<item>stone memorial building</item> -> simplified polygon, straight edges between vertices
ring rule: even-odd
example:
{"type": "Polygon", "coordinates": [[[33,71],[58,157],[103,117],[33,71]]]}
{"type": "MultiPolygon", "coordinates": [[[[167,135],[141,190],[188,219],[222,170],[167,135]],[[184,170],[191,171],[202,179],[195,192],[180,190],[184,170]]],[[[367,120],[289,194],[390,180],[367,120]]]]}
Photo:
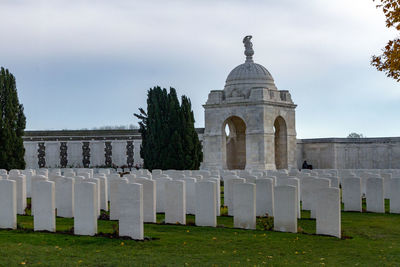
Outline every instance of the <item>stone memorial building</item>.
{"type": "Polygon", "coordinates": [[[207,169],[284,169],[296,167],[296,150],[295,105],[292,100],[289,91],[277,89],[273,77],[265,67],[253,61],[254,52],[251,41],[252,36],[246,36],[243,41],[245,48],[246,59],[244,63],[234,68],[227,77],[224,90],[214,90],[209,93],[208,100],[204,106],[205,112],[205,128],[203,138],[203,150],[204,154],[203,167],[207,169]]]}

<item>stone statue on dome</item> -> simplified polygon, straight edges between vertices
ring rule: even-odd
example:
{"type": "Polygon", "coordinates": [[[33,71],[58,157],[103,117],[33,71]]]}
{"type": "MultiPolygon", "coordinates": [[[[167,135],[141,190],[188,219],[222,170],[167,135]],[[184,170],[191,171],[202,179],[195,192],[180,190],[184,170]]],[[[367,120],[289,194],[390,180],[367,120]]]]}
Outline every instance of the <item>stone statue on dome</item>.
{"type": "Polygon", "coordinates": [[[246,62],[253,62],[252,56],[254,55],[253,45],[251,41],[252,37],[251,35],[248,35],[244,37],[243,42],[245,47],[245,51],[244,53],[246,56],[246,62]]]}

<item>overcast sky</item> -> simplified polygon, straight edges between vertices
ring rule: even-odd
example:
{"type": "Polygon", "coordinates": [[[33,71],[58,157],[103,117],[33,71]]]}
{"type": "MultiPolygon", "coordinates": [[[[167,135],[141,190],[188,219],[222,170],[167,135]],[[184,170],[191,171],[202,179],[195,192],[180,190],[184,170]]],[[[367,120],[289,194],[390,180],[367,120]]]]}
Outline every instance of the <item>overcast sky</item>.
{"type": "Polygon", "coordinates": [[[6,67],[16,76],[19,97],[25,108],[28,129],[71,129],[90,128],[108,125],[126,125],[138,122],[132,115],[140,107],[146,107],[146,95],[149,88],[157,85],[176,88],[179,95],[186,94],[192,101],[197,127],[204,127],[204,111],[201,105],[206,102],[209,91],[223,89],[226,77],[234,67],[244,62],[242,38],[246,35],[253,35],[254,60],[269,69],[279,90],[289,90],[297,106],[296,115],[297,134],[299,138],[334,137],[345,137],[351,132],[362,133],[368,137],[383,136],[400,136],[400,85],[369,65],[372,54],[379,54],[387,41],[395,37],[396,33],[385,28],[384,16],[372,0],[315,0],[221,1],[203,0],[167,1],[105,0],[93,1],[73,0],[0,0],[0,65],[6,67]]]}

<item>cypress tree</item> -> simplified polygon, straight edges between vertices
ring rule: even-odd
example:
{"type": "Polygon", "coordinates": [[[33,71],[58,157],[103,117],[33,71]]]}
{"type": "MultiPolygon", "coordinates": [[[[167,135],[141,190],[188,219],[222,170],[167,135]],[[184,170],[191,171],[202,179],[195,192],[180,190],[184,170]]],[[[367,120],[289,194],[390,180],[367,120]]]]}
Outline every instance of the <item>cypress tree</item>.
{"type": "Polygon", "coordinates": [[[202,160],[201,144],[194,127],[194,118],[190,101],[186,96],[182,97],[182,103],[180,105],[175,88],[170,88],[169,94],[166,89],[155,87],[148,91],[147,106],[147,112],[140,108],[140,114],[133,114],[140,120],[139,124],[140,128],[139,130],[142,136],[141,155],[144,161],[144,167],[148,169],[175,169],[179,170],[188,169],[198,169],[202,160]]]}
{"type": "Polygon", "coordinates": [[[13,169],[25,169],[25,164],[24,157],[25,151],[22,138],[26,124],[26,119],[24,112],[23,105],[19,103],[15,78],[8,70],[2,67],[0,70],[0,167],[8,170],[13,169]]]}

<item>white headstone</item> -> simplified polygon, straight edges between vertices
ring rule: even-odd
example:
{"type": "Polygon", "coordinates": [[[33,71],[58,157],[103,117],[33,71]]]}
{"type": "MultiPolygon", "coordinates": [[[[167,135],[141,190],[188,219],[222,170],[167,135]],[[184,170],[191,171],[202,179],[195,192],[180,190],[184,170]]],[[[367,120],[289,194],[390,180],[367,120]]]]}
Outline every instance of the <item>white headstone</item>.
{"type": "Polygon", "coordinates": [[[22,215],[25,214],[25,209],[27,205],[26,196],[26,180],[25,175],[15,175],[13,176],[9,176],[9,180],[13,180],[16,181],[17,189],[17,214],[18,214],[22,215]]]}
{"type": "Polygon", "coordinates": [[[312,191],[311,198],[312,198],[311,207],[310,218],[316,218],[316,210],[318,202],[318,192],[323,188],[329,188],[330,186],[330,180],[326,178],[319,178],[317,179],[316,179],[312,187],[312,191]]]}
{"type": "Polygon", "coordinates": [[[143,217],[143,185],[138,183],[122,184],[121,182],[119,192],[120,190],[120,194],[119,225],[119,236],[127,236],[133,239],[138,240],[142,240],[144,235],[143,217]]]}
{"type": "Polygon", "coordinates": [[[118,220],[119,218],[119,184],[127,184],[128,182],[126,178],[115,178],[110,181],[110,193],[109,197],[110,205],[110,220],[118,220]]]}
{"type": "Polygon", "coordinates": [[[142,185],[144,187],[142,188],[143,194],[143,221],[145,222],[156,223],[156,182],[157,181],[144,178],[136,178],[135,177],[134,182],[142,185]]]}
{"type": "Polygon", "coordinates": [[[233,191],[234,223],[234,227],[248,229],[256,229],[256,185],[252,183],[234,183],[233,187],[233,191]]]}
{"type": "Polygon", "coordinates": [[[194,178],[192,178],[187,177],[182,179],[184,182],[185,180],[185,185],[186,205],[186,214],[190,214],[194,215],[196,211],[195,209],[196,201],[196,191],[195,187],[197,180],[194,178]]]}
{"type": "Polygon", "coordinates": [[[341,182],[342,188],[342,200],[344,204],[344,211],[355,211],[362,212],[361,179],[358,177],[346,177],[348,178],[343,178],[341,182]]]}
{"type": "Polygon", "coordinates": [[[160,178],[156,179],[156,212],[160,213],[164,213],[165,212],[166,194],[166,190],[165,186],[167,182],[173,180],[170,178],[160,178]]]}
{"type": "Polygon", "coordinates": [[[274,216],[274,183],[273,179],[269,178],[262,178],[256,180],[256,215],[259,216],[264,216],[268,213],[268,216],[274,216]]]}
{"type": "Polygon", "coordinates": [[[217,185],[215,181],[208,180],[204,180],[196,183],[195,185],[196,189],[196,211],[195,222],[197,226],[204,226],[217,227],[217,205],[216,201],[217,189],[217,185]]]}
{"type": "Polygon", "coordinates": [[[285,186],[278,186],[274,188],[274,230],[276,231],[297,233],[297,190],[295,186],[289,186],[283,185],[285,186]]]}
{"type": "Polygon", "coordinates": [[[224,183],[225,187],[224,188],[224,196],[225,204],[228,208],[228,215],[232,216],[234,215],[234,211],[233,200],[235,196],[233,193],[233,190],[234,184],[241,183],[245,183],[245,179],[241,178],[228,178],[224,183]]]}
{"type": "Polygon", "coordinates": [[[99,179],[100,183],[100,204],[99,202],[100,208],[101,210],[108,211],[108,188],[107,177],[99,176],[94,177],[98,179],[99,179]]]}
{"type": "Polygon", "coordinates": [[[390,181],[390,213],[400,213],[400,178],[392,178],[390,181]]]}
{"type": "Polygon", "coordinates": [[[48,181],[39,181],[35,183],[34,190],[35,203],[34,224],[34,231],[46,231],[55,232],[56,228],[55,217],[55,186],[54,182],[48,181]]]}
{"type": "Polygon", "coordinates": [[[97,199],[96,184],[83,182],[83,183],[75,183],[74,194],[74,234],[79,235],[87,235],[92,236],[97,233],[97,212],[95,203],[97,199]]]}
{"type": "Polygon", "coordinates": [[[100,184],[100,179],[98,178],[89,178],[84,181],[86,182],[91,182],[96,184],[97,201],[95,202],[97,213],[98,211],[98,216],[100,216],[100,209],[101,211],[100,204],[100,189],[101,191],[100,184]]]}
{"type": "Polygon", "coordinates": [[[383,183],[383,179],[379,178],[367,178],[366,185],[366,210],[370,212],[383,213],[385,212],[384,200],[383,183]]]}
{"type": "Polygon", "coordinates": [[[340,238],[341,238],[341,216],[340,193],[340,188],[321,188],[319,192],[319,200],[317,204],[316,221],[316,232],[317,234],[334,236],[340,238]]]}
{"type": "Polygon", "coordinates": [[[17,187],[16,182],[12,180],[0,179],[0,228],[5,229],[16,229],[17,225],[17,187]]]}
{"type": "Polygon", "coordinates": [[[216,208],[217,216],[220,216],[221,204],[221,196],[220,183],[220,179],[215,177],[211,177],[203,180],[198,180],[198,182],[201,181],[211,181],[216,183],[216,208]]]}
{"type": "Polygon", "coordinates": [[[185,193],[185,182],[178,180],[176,181],[168,181],[165,185],[166,196],[165,209],[165,223],[175,224],[177,223],[182,224],[186,224],[186,207],[185,198],[186,200],[185,193]]]}
{"type": "Polygon", "coordinates": [[[57,216],[66,218],[70,218],[74,217],[74,186],[75,182],[73,178],[68,177],[64,177],[64,178],[57,179],[55,182],[55,199],[57,212],[57,216]]]}
{"type": "Polygon", "coordinates": [[[35,201],[36,203],[35,196],[35,191],[36,193],[35,187],[38,182],[42,181],[46,181],[49,179],[45,176],[41,175],[34,175],[36,176],[32,176],[31,181],[31,215],[34,216],[35,212],[35,201]]]}

